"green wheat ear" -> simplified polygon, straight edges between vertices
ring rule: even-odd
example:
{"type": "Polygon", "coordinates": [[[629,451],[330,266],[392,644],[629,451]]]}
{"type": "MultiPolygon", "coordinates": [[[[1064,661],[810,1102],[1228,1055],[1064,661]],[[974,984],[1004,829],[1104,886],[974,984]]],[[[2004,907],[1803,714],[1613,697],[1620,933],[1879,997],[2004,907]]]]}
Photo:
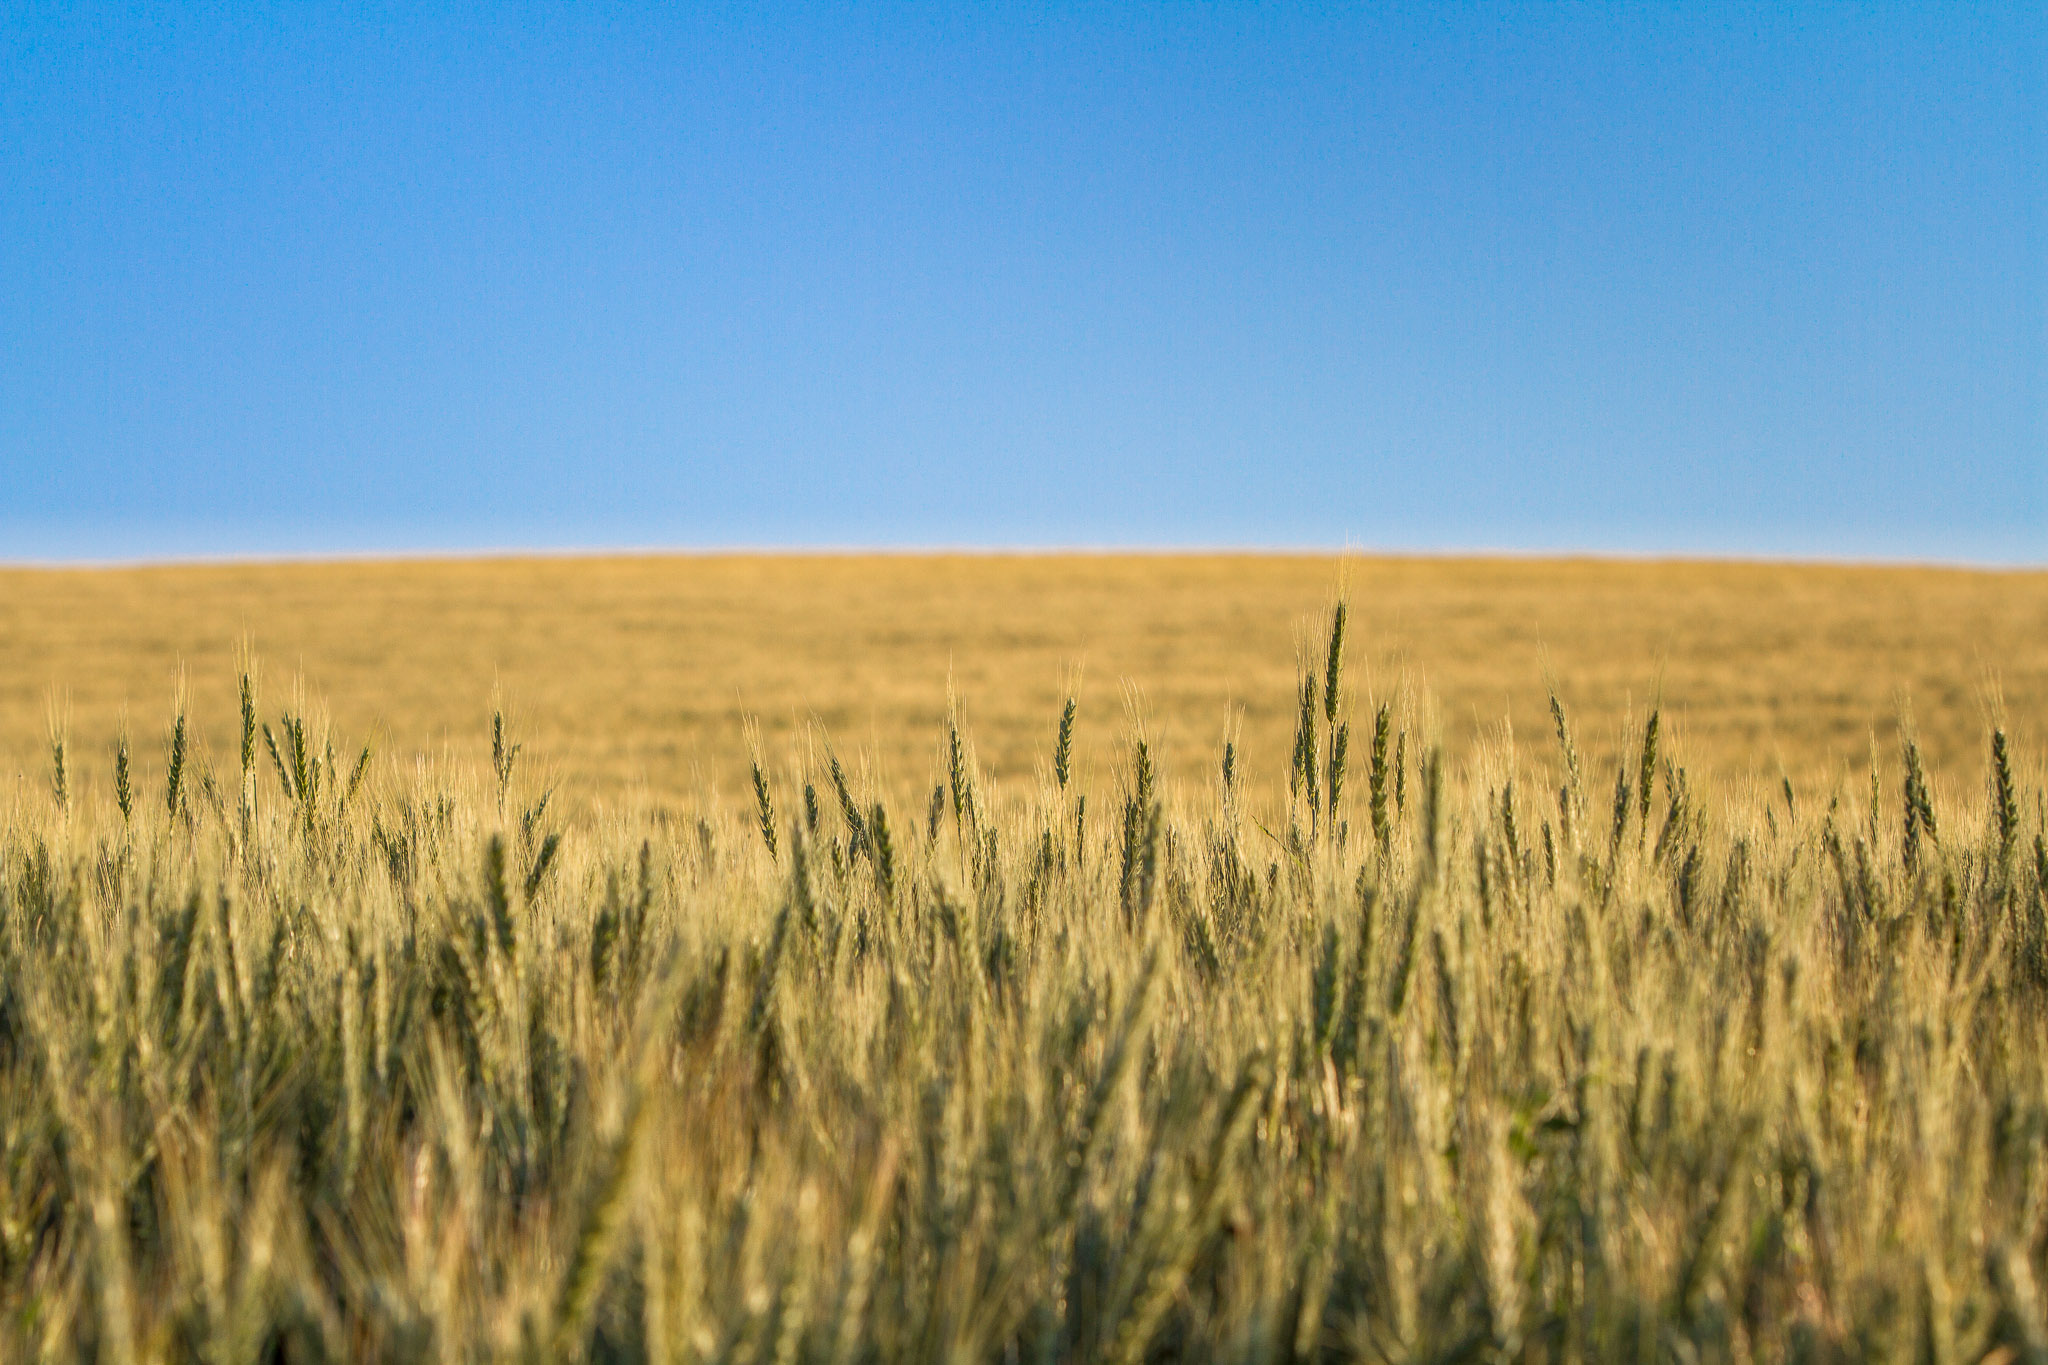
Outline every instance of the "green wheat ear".
{"type": "Polygon", "coordinates": [[[2009,858],[2016,843],[2020,823],[2015,782],[2006,735],[2003,727],[1994,727],[1991,738],[1992,774],[1992,807],[1999,844],[1999,855],[2001,862],[2009,858]]]}
{"type": "Polygon", "coordinates": [[[115,761],[115,788],[118,807],[124,824],[132,821],[132,788],[130,764],[130,748],[125,722],[117,737],[115,761]]]}
{"type": "Polygon", "coordinates": [[[1341,601],[1335,606],[1327,653],[1323,700],[1326,723],[1332,725],[1336,723],[1340,706],[1339,693],[1340,688],[1346,620],[1346,605],[1341,601]]]}
{"type": "Polygon", "coordinates": [[[252,778],[256,758],[257,704],[254,680],[251,672],[244,670],[239,677],[240,731],[239,757],[241,774],[246,789],[252,778]]]}
{"type": "Polygon", "coordinates": [[[1389,741],[1391,736],[1392,715],[1389,704],[1383,702],[1376,710],[1368,771],[1370,816],[1374,837],[1383,858],[1391,852],[1392,823],[1388,807],[1391,794],[1389,741]]]}
{"type": "Polygon", "coordinates": [[[184,780],[187,755],[187,719],[181,708],[175,718],[167,747],[167,760],[165,800],[167,814],[175,818],[183,807],[185,798],[184,780]]]}
{"type": "Polygon", "coordinates": [[[948,717],[948,780],[956,826],[964,836],[974,823],[975,805],[972,768],[956,713],[948,717]]]}
{"type": "Polygon", "coordinates": [[[1302,678],[1298,700],[1297,722],[1290,778],[1290,798],[1297,796],[1306,788],[1312,808],[1319,805],[1319,795],[1316,730],[1317,698],[1317,680],[1312,671],[1302,678]]]}
{"type": "Polygon", "coordinates": [[[1652,803],[1652,794],[1656,773],[1660,720],[1660,710],[1653,708],[1646,723],[1638,773],[1637,790],[1639,833],[1646,835],[1652,803]]]}
{"type": "Polygon", "coordinates": [[[836,755],[828,755],[830,775],[849,834],[850,855],[857,856],[866,851],[870,840],[870,834],[857,803],[852,794],[839,759],[836,755]]]}
{"type": "Polygon", "coordinates": [[[874,869],[878,887],[885,902],[894,902],[896,882],[895,853],[884,806],[878,801],[871,808],[867,826],[872,840],[874,852],[874,869]]]}
{"type": "Polygon", "coordinates": [[[496,780],[497,800],[500,816],[504,812],[513,778],[515,765],[522,745],[509,742],[506,724],[502,709],[494,709],[491,722],[492,740],[492,769],[496,780]]]}
{"type": "Polygon", "coordinates": [[[1548,697],[1550,712],[1565,768],[1566,788],[1573,816],[1584,816],[1586,804],[1585,778],[1579,752],[1561,700],[1553,688],[1548,697]]]}
{"type": "Polygon", "coordinates": [[[1064,792],[1069,785],[1073,735],[1077,711],[1077,700],[1070,695],[1066,699],[1058,730],[1054,758],[1054,771],[1059,789],[1064,792]]]}
{"type": "Polygon", "coordinates": [[[1917,872],[1921,865],[1921,845],[1923,837],[1931,845],[1939,842],[1938,829],[1918,745],[1909,733],[1902,740],[1904,769],[1902,861],[1908,872],[1917,872]]]}
{"type": "Polygon", "coordinates": [[[1344,791],[1350,729],[1349,722],[1339,724],[1332,738],[1327,767],[1327,802],[1328,824],[1333,840],[1339,836],[1339,805],[1344,791]]]}
{"type": "Polygon", "coordinates": [[[66,754],[66,739],[60,731],[52,736],[49,742],[52,764],[52,793],[55,804],[60,811],[68,811],[70,802],[66,754]]]}
{"type": "Polygon", "coordinates": [[[771,858],[779,861],[775,816],[768,778],[757,758],[752,765],[752,780],[757,806],[757,816],[759,828],[771,858]]]}

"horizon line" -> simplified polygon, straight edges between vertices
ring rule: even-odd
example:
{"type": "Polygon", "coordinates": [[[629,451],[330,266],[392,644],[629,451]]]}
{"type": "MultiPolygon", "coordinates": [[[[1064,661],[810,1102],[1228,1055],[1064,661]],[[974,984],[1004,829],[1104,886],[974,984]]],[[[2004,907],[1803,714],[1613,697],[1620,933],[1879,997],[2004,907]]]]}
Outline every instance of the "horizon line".
{"type": "Polygon", "coordinates": [[[1476,560],[1856,568],[2001,573],[2048,572],[2048,560],[1778,551],[1524,547],[1496,545],[1383,547],[1238,543],[1188,544],[865,544],[853,542],[797,545],[780,544],[579,546],[573,545],[394,548],[347,550],[204,552],[104,556],[0,558],[0,572],[83,572],[190,568],[507,562],[541,560],[796,558],[1274,558],[1455,561],[1476,560]]]}

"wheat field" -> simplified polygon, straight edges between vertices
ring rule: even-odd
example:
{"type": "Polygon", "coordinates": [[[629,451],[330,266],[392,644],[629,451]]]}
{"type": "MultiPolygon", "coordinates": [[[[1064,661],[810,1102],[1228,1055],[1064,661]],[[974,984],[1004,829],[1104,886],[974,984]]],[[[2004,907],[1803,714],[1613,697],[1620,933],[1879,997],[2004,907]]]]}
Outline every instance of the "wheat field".
{"type": "Polygon", "coordinates": [[[745,718],[757,718],[767,748],[782,758],[821,740],[872,761],[892,787],[929,783],[950,689],[999,780],[1034,777],[1046,729],[1070,685],[1079,689],[1083,763],[1141,719],[1164,772],[1179,779],[1213,774],[1228,725],[1257,773],[1279,771],[1291,737],[1290,690],[1309,622],[1341,594],[1350,602],[1355,668],[1367,693],[1427,699],[1450,752],[1546,729],[1546,671],[1582,723],[1590,751],[1607,755],[1655,700],[1687,762],[1726,781],[1827,785],[1867,767],[1873,739],[1886,753],[1908,708],[1929,759],[1944,771],[1981,760],[1983,731],[1995,712],[2026,734],[2048,723],[2048,573],[1683,562],[1184,555],[803,555],[472,560],[0,571],[0,773],[39,770],[52,706],[68,707],[80,771],[99,783],[124,710],[139,733],[165,714],[182,669],[196,733],[217,738],[233,730],[238,650],[254,649],[274,695],[299,684],[349,734],[372,739],[392,761],[477,759],[489,709],[501,700],[572,800],[746,798],[745,718]]]}
{"type": "Polygon", "coordinates": [[[2014,1365],[2048,1355],[2048,792],[2039,755],[2041,575],[1594,564],[908,558],[347,565],[8,575],[8,739],[19,773],[0,801],[0,1359],[99,1362],[646,1362],[1897,1361],[2014,1365]]]}

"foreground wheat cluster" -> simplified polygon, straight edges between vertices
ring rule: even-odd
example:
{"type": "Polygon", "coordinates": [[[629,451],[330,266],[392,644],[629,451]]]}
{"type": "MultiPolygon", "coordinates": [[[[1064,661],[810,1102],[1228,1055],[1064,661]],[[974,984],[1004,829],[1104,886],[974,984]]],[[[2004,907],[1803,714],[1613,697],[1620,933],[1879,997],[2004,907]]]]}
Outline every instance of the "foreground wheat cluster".
{"type": "Polygon", "coordinates": [[[465,781],[391,773],[244,690],[240,751],[210,763],[178,718],[146,777],[123,744],[110,793],[72,790],[58,733],[52,786],[18,793],[0,837],[0,1354],[11,1360],[1503,1360],[2048,1359],[2048,914],[2041,802],[1995,734],[1986,778],[1938,789],[1908,741],[1832,803],[1709,798],[1663,755],[1652,713],[1618,772],[1588,772],[1560,708],[1555,746],[1450,770],[1412,706],[1353,697],[1343,675],[1342,612],[1303,680],[1286,802],[1252,800],[1227,749],[1214,772],[1166,780],[1128,726],[1109,778],[1082,791],[1075,707],[1050,723],[1042,782],[998,789],[954,729],[928,796],[878,789],[832,754],[759,767],[745,813],[563,821],[496,730],[492,770],[465,781]]]}

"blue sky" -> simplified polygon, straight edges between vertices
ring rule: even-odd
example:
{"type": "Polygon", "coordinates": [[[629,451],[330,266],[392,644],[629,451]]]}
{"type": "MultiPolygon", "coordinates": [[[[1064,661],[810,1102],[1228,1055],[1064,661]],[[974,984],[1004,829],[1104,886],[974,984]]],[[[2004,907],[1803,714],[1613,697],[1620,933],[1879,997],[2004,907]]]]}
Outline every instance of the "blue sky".
{"type": "Polygon", "coordinates": [[[1698,552],[2048,562],[2048,22],[2036,6],[1008,6],[47,8],[0,6],[0,559],[534,547],[1218,545],[1698,552]]]}

